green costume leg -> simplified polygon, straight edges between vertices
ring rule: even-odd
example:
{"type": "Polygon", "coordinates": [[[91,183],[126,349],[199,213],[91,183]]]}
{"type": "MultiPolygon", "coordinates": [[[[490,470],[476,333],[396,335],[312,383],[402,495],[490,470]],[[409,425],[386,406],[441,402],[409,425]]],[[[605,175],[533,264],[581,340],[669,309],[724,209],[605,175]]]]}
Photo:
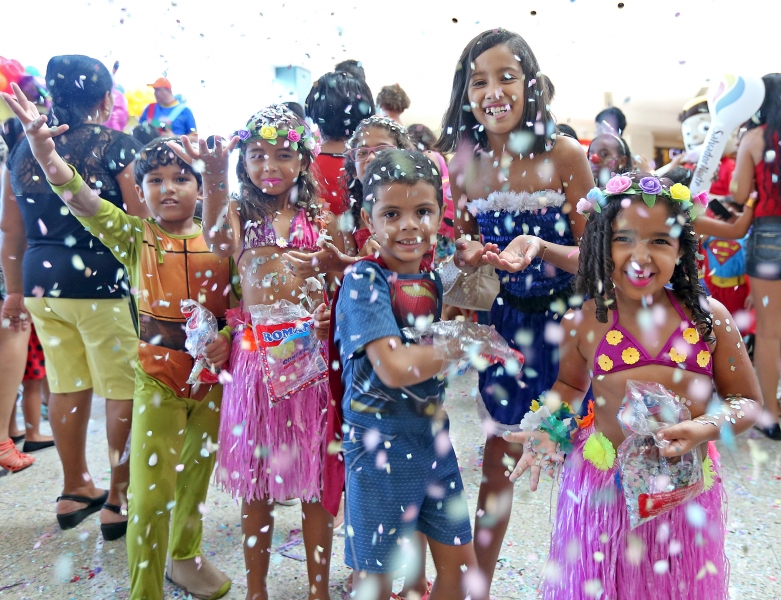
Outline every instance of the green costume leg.
{"type": "Polygon", "coordinates": [[[214,469],[216,445],[218,435],[222,394],[222,386],[215,386],[202,401],[188,400],[189,415],[184,436],[185,439],[180,461],[184,468],[177,476],[175,497],[176,501],[171,524],[170,554],[174,560],[185,560],[201,555],[202,525],[203,516],[199,506],[205,502],[211,477],[214,469]]]}
{"type": "Polygon", "coordinates": [[[171,389],[137,371],[131,437],[130,464],[130,484],[128,496],[128,514],[127,547],[131,584],[131,600],[162,600],[170,517],[177,481],[177,468],[185,441],[189,401],[177,398],[171,389]]]}

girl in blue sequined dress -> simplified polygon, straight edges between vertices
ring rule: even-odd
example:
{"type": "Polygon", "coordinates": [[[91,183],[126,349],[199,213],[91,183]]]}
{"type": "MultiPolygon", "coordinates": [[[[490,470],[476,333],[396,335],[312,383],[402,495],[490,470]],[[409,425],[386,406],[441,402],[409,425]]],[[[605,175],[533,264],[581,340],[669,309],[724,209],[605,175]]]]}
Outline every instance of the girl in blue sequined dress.
{"type": "Polygon", "coordinates": [[[586,223],[575,211],[576,204],[594,184],[585,153],[578,143],[567,137],[557,138],[555,122],[549,111],[550,94],[533,52],[519,35],[502,29],[481,33],[467,45],[457,66],[449,108],[444,118],[439,151],[456,153],[451,163],[451,183],[454,200],[458,200],[455,219],[457,243],[456,264],[466,271],[487,263],[496,266],[502,289],[491,310],[490,321],[508,342],[525,354],[526,361],[521,380],[503,372],[502,366],[493,366],[480,375],[481,411],[487,435],[475,531],[475,543],[479,566],[490,583],[509,519],[512,495],[507,456],[515,463],[521,457],[522,447],[505,442],[500,435],[507,430],[515,430],[532,402],[555,383],[558,371],[559,320],[571,303],[573,275],[558,267],[577,270],[577,242],[586,223]]]}

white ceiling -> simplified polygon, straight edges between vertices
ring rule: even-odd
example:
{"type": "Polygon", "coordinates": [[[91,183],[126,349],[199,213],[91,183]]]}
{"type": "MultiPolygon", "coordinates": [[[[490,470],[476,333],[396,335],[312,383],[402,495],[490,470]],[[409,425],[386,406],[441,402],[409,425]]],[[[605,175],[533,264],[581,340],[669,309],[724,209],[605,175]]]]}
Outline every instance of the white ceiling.
{"type": "Polygon", "coordinates": [[[404,120],[437,126],[447,104],[454,67],[465,44],[477,33],[499,25],[524,35],[557,89],[553,109],[559,121],[589,122],[604,105],[604,92],[608,92],[627,115],[630,132],[633,124],[662,132],[678,131],[677,112],[712,77],[727,71],[758,75],[781,70],[778,31],[781,27],[781,1],[772,0],[626,0],[622,9],[616,0],[506,0],[499,2],[400,0],[379,3],[362,0],[293,0],[283,1],[146,0],[47,0],[37,2],[34,12],[20,2],[0,2],[0,18],[4,23],[0,54],[43,69],[51,54],[84,53],[103,59],[109,67],[117,58],[122,64],[117,80],[128,89],[144,85],[167,70],[177,92],[185,93],[204,133],[233,129],[263,105],[275,100],[270,81],[273,66],[292,64],[310,69],[314,79],[341,60],[349,57],[363,61],[369,83],[375,93],[385,84],[399,83],[413,100],[404,120]]]}

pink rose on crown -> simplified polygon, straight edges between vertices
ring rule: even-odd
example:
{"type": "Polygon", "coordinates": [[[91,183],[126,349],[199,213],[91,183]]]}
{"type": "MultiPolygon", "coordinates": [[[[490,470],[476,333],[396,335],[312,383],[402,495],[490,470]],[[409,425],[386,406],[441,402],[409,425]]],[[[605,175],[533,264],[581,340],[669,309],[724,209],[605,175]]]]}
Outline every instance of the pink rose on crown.
{"type": "Polygon", "coordinates": [[[696,195],[691,198],[692,203],[703,208],[707,207],[709,202],[709,196],[707,191],[702,191],[696,195]]]}
{"type": "Polygon", "coordinates": [[[576,210],[578,214],[584,215],[592,210],[593,206],[591,202],[585,198],[581,198],[578,202],[576,206],[576,210]]]}
{"type": "Polygon", "coordinates": [[[301,136],[298,132],[293,129],[290,129],[287,133],[287,139],[291,142],[297,142],[301,140],[301,136]]]}
{"type": "Polygon", "coordinates": [[[632,181],[629,177],[625,176],[619,176],[617,175],[610,179],[605,187],[605,191],[610,194],[618,194],[624,192],[629,189],[632,185],[632,181]]]}

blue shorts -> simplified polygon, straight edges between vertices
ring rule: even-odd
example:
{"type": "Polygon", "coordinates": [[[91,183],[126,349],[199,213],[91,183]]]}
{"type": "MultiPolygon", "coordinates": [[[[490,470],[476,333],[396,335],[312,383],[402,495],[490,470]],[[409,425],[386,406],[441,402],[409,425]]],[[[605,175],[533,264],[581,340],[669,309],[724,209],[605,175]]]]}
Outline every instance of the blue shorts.
{"type": "MultiPolygon", "coordinates": [[[[437,453],[429,419],[417,416],[393,417],[395,435],[384,434],[359,424],[345,412],[345,424],[352,429],[343,443],[346,468],[345,537],[345,561],[350,568],[371,573],[390,573],[402,568],[410,554],[406,545],[416,530],[437,542],[453,546],[467,543],[473,540],[468,509],[455,453],[450,443],[442,456],[437,453]]],[[[386,432],[389,419],[383,418],[383,428],[386,432]]],[[[447,435],[447,424],[442,431],[447,435]]]]}
{"type": "Polygon", "coordinates": [[[759,217],[754,220],[751,234],[745,245],[746,257],[746,272],[751,277],[767,280],[781,280],[781,217],[759,217]]]}

